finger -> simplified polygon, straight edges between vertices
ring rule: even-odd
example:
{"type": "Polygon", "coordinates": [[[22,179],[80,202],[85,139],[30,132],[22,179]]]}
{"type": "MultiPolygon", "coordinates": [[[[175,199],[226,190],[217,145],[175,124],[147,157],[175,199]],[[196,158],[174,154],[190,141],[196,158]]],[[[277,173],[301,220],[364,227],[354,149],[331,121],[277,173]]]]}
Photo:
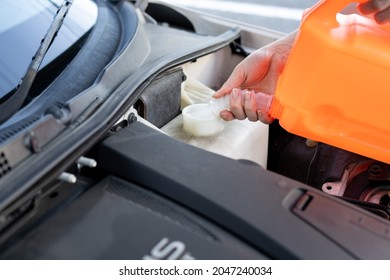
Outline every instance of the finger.
{"type": "Polygon", "coordinates": [[[260,110],[257,111],[258,118],[261,122],[265,124],[269,124],[273,122],[274,120],[274,118],[273,118],[267,113],[260,110]]]}
{"type": "Polygon", "coordinates": [[[224,85],[211,96],[214,98],[219,98],[226,95],[230,93],[231,91],[230,87],[224,85]]]}
{"type": "Polygon", "coordinates": [[[223,120],[227,121],[231,121],[235,119],[234,115],[229,111],[225,110],[221,111],[219,115],[223,120]]]}
{"type": "Polygon", "coordinates": [[[232,92],[230,99],[229,106],[230,104],[230,110],[236,119],[242,120],[246,118],[246,115],[243,108],[242,100],[242,96],[239,89],[233,89],[232,92]]]}
{"type": "Polygon", "coordinates": [[[256,110],[256,100],[254,97],[254,92],[252,91],[245,91],[244,94],[244,107],[245,113],[247,117],[250,121],[258,121],[258,116],[256,110]]]}
{"type": "Polygon", "coordinates": [[[364,3],[359,4],[358,7],[361,13],[365,14],[369,14],[379,12],[384,10],[390,6],[390,1],[386,0],[372,0],[364,3]]]}

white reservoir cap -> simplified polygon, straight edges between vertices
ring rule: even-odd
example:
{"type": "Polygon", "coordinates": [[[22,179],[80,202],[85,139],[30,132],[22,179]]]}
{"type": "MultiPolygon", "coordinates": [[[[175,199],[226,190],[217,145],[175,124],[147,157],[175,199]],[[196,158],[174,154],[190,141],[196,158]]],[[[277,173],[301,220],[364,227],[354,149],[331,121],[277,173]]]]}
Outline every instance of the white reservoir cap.
{"type": "Polygon", "coordinates": [[[224,121],[218,116],[212,113],[211,109],[209,104],[193,104],[184,108],[182,112],[183,118],[183,129],[188,133],[195,136],[210,136],[215,134],[223,130],[224,126],[224,121]]]}

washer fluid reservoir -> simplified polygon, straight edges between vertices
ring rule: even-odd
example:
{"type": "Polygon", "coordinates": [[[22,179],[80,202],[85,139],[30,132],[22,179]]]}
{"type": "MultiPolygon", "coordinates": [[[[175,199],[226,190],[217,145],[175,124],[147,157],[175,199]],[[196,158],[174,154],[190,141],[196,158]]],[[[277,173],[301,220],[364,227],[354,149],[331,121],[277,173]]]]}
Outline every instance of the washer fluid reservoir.
{"type": "Polygon", "coordinates": [[[253,161],[266,169],[267,164],[268,142],[269,126],[260,122],[250,122],[249,120],[225,122],[219,116],[219,111],[228,106],[228,99],[213,100],[211,96],[214,94],[214,91],[198,81],[193,79],[187,73],[187,80],[183,83],[181,97],[182,95],[183,113],[179,115],[161,128],[166,134],[176,139],[199,148],[231,158],[236,159],[253,161]],[[210,103],[218,104],[209,112],[210,103]],[[197,112],[193,114],[195,109],[197,112]]]}
{"type": "Polygon", "coordinates": [[[279,119],[281,126],[288,131],[301,136],[325,143],[390,164],[390,88],[388,83],[390,76],[390,24],[379,25],[373,19],[356,14],[339,14],[341,10],[354,1],[346,0],[321,0],[313,7],[305,12],[295,41],[286,65],[278,81],[274,99],[270,111],[272,117],[279,119]]]}

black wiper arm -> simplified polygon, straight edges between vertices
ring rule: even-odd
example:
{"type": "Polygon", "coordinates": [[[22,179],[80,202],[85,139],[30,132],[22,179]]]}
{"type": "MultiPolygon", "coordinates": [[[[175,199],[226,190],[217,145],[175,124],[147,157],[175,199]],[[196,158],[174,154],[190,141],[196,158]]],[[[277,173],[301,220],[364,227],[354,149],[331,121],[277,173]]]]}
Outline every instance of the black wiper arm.
{"type": "Polygon", "coordinates": [[[0,104],[0,123],[2,123],[12,116],[12,115],[18,111],[23,104],[32,85],[38,72],[38,70],[44,58],[59,30],[65,18],[70,7],[74,0],[67,0],[62,3],[53,19],[53,20],[45,36],[42,40],[41,43],[26,72],[20,81],[14,93],[0,104]]]}

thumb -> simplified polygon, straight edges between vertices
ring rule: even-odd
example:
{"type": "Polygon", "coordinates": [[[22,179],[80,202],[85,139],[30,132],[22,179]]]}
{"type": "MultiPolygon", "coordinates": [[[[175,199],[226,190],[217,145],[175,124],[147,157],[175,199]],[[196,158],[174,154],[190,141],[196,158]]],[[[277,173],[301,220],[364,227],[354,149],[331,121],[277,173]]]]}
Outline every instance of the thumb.
{"type": "Polygon", "coordinates": [[[219,98],[228,94],[232,91],[233,87],[232,87],[228,84],[225,83],[221,88],[214,93],[213,98],[219,98]]]}

